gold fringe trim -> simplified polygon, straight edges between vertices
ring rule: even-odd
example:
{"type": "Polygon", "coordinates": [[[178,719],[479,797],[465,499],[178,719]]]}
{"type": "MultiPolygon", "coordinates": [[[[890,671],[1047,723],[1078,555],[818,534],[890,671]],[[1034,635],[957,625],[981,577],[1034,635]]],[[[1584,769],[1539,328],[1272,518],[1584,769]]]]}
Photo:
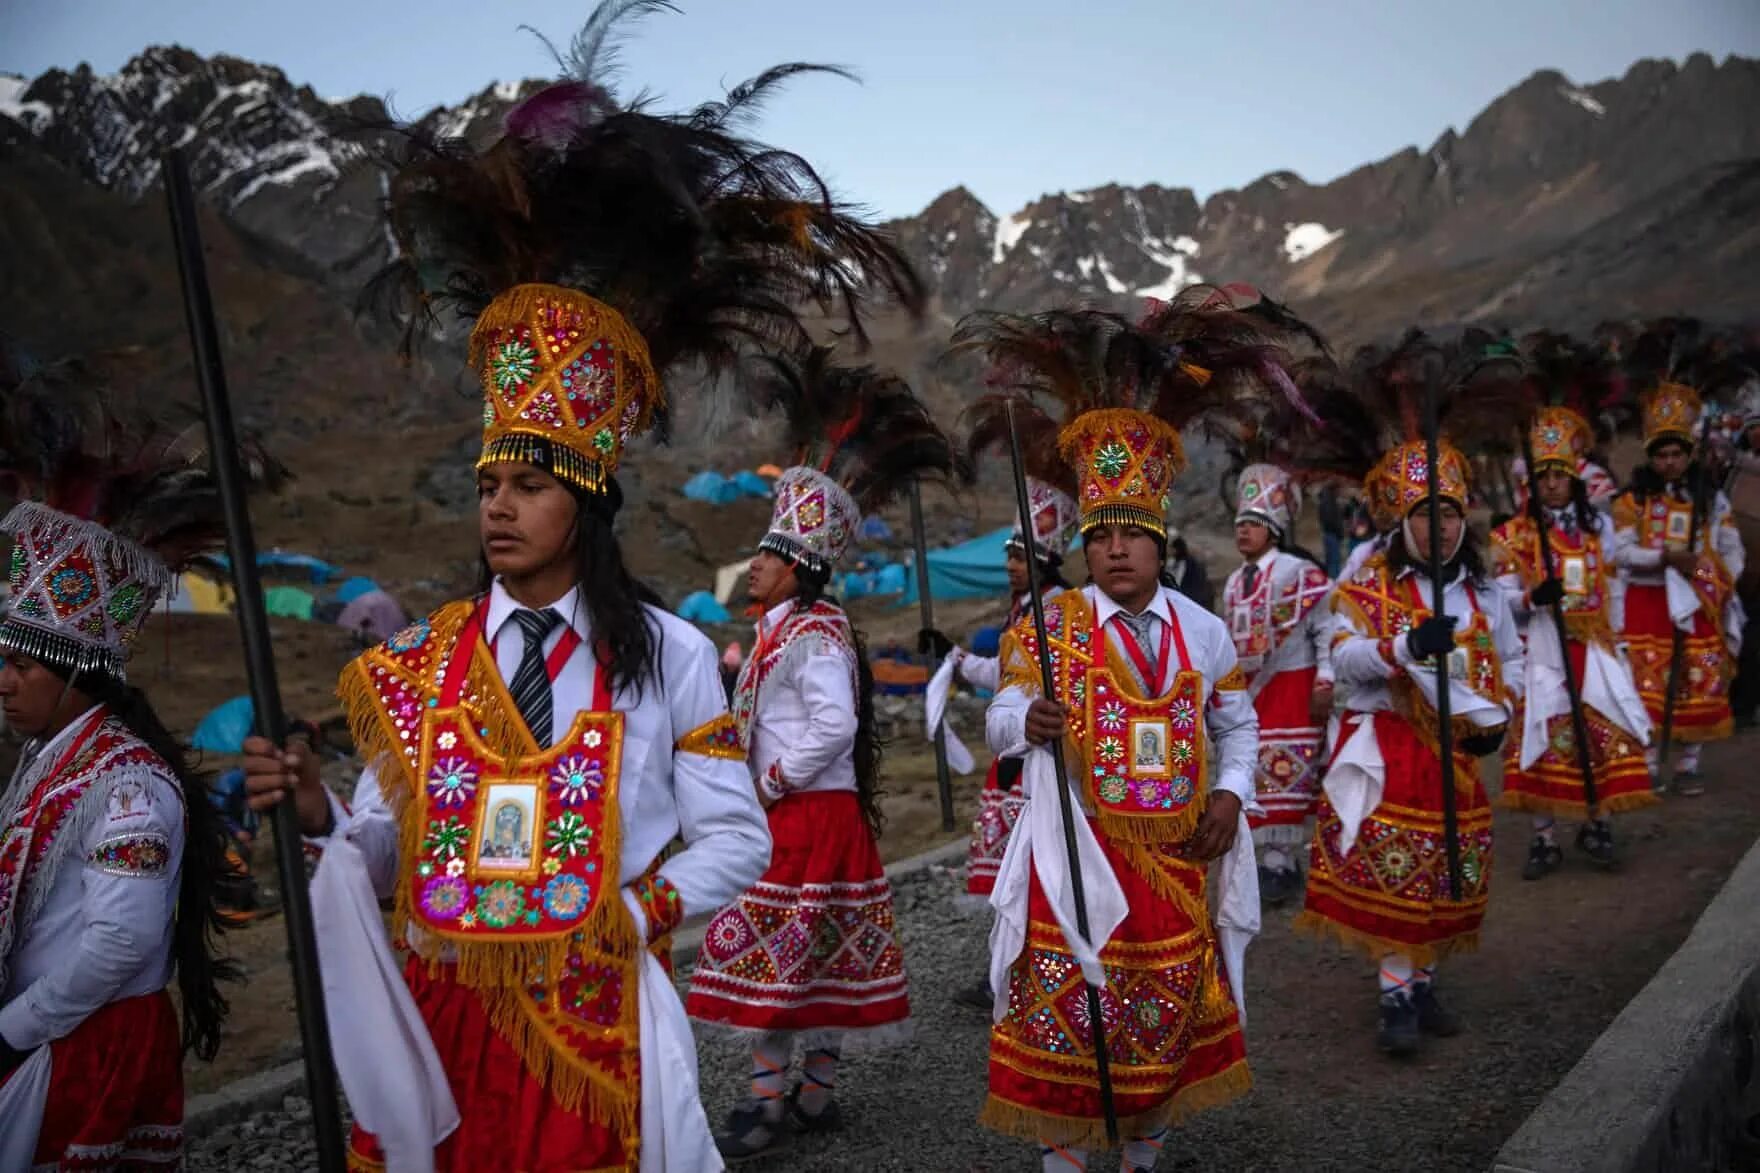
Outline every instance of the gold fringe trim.
{"type": "MultiPolygon", "coordinates": [[[[1242,1058],[1217,1074],[1180,1089],[1165,1102],[1143,1112],[1118,1119],[1119,1141],[1149,1135],[1183,1122],[1195,1115],[1237,1100],[1252,1090],[1253,1082],[1247,1061],[1242,1058]]],[[[1053,1115],[1015,1104],[990,1094],[980,1112],[978,1124],[1002,1135],[1068,1147],[1103,1149],[1109,1145],[1103,1120],[1053,1115]]]]}
{"type": "Polygon", "coordinates": [[[1305,909],[1294,920],[1294,930],[1332,941],[1348,948],[1365,952],[1375,961],[1391,953],[1406,956],[1419,968],[1433,966],[1446,957],[1457,954],[1476,953],[1479,948],[1479,932],[1475,930],[1445,941],[1421,945],[1396,941],[1343,924],[1305,909]]]}
{"type": "Polygon", "coordinates": [[[1726,717],[1715,725],[1707,728],[1694,728],[1684,729],[1679,727],[1678,722],[1671,732],[1672,739],[1675,743],[1684,744],[1703,743],[1727,739],[1733,736],[1733,717],[1726,717]]]}
{"type": "Polygon", "coordinates": [[[1210,911],[1200,883],[1200,892],[1194,892],[1179,882],[1161,861],[1159,854],[1140,842],[1117,842],[1112,845],[1131,868],[1150,888],[1157,898],[1174,905],[1198,927],[1207,929],[1210,922],[1210,911]]]}
{"type": "Polygon", "coordinates": [[[1201,786],[1183,811],[1169,815],[1127,814],[1103,805],[1097,805],[1096,818],[1103,832],[1117,847],[1129,844],[1157,845],[1182,843],[1192,837],[1202,817],[1205,795],[1201,786]]]}
{"type": "MultiPolygon", "coordinates": [[[[639,1076],[635,1088],[627,1087],[601,1066],[578,1058],[554,1037],[521,988],[483,994],[483,1003],[492,1025],[520,1056],[525,1069],[565,1112],[583,1112],[589,1119],[615,1131],[626,1143],[639,1136],[639,1076]]],[[[622,976],[626,1005],[633,1005],[633,969],[627,966],[622,976]]],[[[639,1028],[632,1023],[620,1028],[630,1032],[631,1050],[639,1052],[639,1028]]]]}
{"type": "MultiPolygon", "coordinates": [[[[1554,815],[1566,818],[1585,819],[1590,816],[1583,800],[1561,800],[1506,789],[1497,801],[1497,806],[1504,809],[1554,815]]],[[[1661,800],[1652,790],[1645,790],[1610,796],[1598,796],[1597,807],[1602,814],[1617,813],[1658,805],[1661,800]]]]}

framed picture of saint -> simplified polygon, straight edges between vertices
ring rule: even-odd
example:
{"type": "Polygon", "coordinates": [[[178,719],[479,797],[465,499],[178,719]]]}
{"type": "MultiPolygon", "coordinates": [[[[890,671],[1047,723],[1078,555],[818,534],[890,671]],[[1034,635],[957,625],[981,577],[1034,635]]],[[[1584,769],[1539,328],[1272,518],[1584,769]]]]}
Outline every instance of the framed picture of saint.
{"type": "Polygon", "coordinates": [[[1129,740],[1131,775],[1138,778],[1170,776],[1169,754],[1170,750],[1170,722],[1164,719],[1150,718],[1133,718],[1130,724],[1129,740]]]}
{"type": "Polygon", "coordinates": [[[487,787],[478,842],[476,865],[479,870],[498,871],[529,871],[534,865],[534,848],[537,826],[536,787],[529,784],[498,783],[487,787]]]}

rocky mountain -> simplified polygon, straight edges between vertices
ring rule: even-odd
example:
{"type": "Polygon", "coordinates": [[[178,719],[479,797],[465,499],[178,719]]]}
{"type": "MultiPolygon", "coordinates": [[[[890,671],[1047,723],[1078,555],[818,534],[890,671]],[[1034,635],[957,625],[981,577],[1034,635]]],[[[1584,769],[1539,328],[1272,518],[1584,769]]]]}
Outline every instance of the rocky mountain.
{"type": "MultiPolygon", "coordinates": [[[[950,318],[975,307],[1025,308],[1075,298],[1130,304],[1202,279],[1251,281],[1297,303],[1347,342],[1392,332],[1412,320],[1441,325],[1491,319],[1575,324],[1611,314],[1672,311],[1722,316],[1755,287],[1754,160],[1760,160],[1760,60],[1694,55],[1683,62],[1640,60],[1622,77],[1580,87],[1556,71],[1540,71],[1494,101],[1460,133],[1447,129],[1426,151],[1410,148],[1318,186],[1284,170],[1200,201],[1189,188],[1108,186],[1049,195],[1002,216],[957,186],[894,227],[932,282],[941,311],[950,318]]],[[[383,259],[389,246],[378,213],[383,176],[355,164],[388,111],[377,98],[326,100],[268,65],[152,47],[112,76],[55,69],[32,81],[0,77],[0,123],[9,119],[44,152],[91,182],[138,201],[155,184],[164,147],[187,147],[195,180],[221,214],[276,261],[346,291],[383,259]]],[[[527,83],[504,83],[423,117],[428,130],[479,140],[490,137],[527,83]]]]}

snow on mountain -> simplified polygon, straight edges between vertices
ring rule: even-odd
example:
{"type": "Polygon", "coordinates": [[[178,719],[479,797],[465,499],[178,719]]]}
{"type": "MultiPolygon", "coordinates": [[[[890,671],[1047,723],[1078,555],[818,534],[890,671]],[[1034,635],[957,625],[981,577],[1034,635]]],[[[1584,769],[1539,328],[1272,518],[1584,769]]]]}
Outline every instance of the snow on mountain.
{"type": "Polygon", "coordinates": [[[53,120],[53,112],[46,102],[39,101],[26,101],[25,96],[31,84],[29,80],[12,74],[0,74],[0,115],[12,118],[33,133],[38,133],[53,120]]]}
{"type": "Polygon", "coordinates": [[[1605,115],[1606,107],[1585,91],[1571,86],[1560,86],[1558,90],[1559,94],[1571,102],[1599,118],[1605,115]]]}
{"type": "Polygon", "coordinates": [[[1307,222],[1302,224],[1286,223],[1282,251],[1287,260],[1293,264],[1298,263],[1329,245],[1344,234],[1342,229],[1329,229],[1323,223],[1307,222]]]}

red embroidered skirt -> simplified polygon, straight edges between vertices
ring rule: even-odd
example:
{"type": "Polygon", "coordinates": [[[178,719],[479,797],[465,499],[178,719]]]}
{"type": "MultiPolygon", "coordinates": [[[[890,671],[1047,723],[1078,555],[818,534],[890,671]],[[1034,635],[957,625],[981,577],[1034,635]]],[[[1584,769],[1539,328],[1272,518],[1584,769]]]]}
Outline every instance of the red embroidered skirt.
{"type": "MultiPolygon", "coordinates": [[[[1734,730],[1728,690],[1736,668],[1720,629],[1702,609],[1694,614],[1692,633],[1685,635],[1671,734],[1676,742],[1700,742],[1727,738],[1734,730]]],[[[1625,596],[1625,637],[1636,685],[1660,737],[1670,665],[1673,657],[1673,622],[1669,619],[1665,588],[1660,585],[1631,584],[1625,596]]]]}
{"type": "Polygon", "coordinates": [[[105,1170],[123,1173],[179,1167],[183,1150],[183,1092],[181,1031],[176,1011],[166,991],[114,1001],[99,1009],[66,1036],[51,1043],[51,1077],[35,1155],[36,1167],[63,1170],[105,1170]]]}
{"type": "MultiPolygon", "coordinates": [[[[588,1119],[582,1112],[566,1112],[530,1074],[517,1051],[491,1023],[478,993],[457,983],[446,965],[431,977],[426,962],[412,958],[403,973],[438,1053],[460,1115],[460,1127],[435,1150],[435,1169],[441,1173],[476,1173],[490,1169],[519,1173],[572,1173],[632,1169],[640,1155],[628,1152],[615,1130],[588,1119]]],[[[349,1145],[348,1165],[351,1170],[383,1170],[385,1156],[373,1136],[356,1125],[349,1145]]]]}
{"type": "Polygon", "coordinates": [[[693,1019],[742,1031],[868,1032],[873,1042],[888,1041],[909,1018],[908,985],[895,926],[892,895],[877,848],[852,791],[789,794],[768,810],[773,846],[770,867],[756,884],[712,919],[701,947],[685,1008],[693,1019]]]}
{"type": "Polygon", "coordinates": [[[1317,675],[1316,666],[1282,672],[1270,679],[1254,701],[1261,731],[1256,782],[1258,802],[1267,813],[1248,818],[1257,840],[1269,843],[1297,843],[1305,841],[1305,823],[1315,815],[1323,772],[1322,749],[1326,730],[1311,723],[1310,700],[1317,675]]]}
{"type": "Polygon", "coordinates": [[[1378,743],[1387,770],[1382,802],[1364,819],[1349,854],[1339,852],[1341,824],[1328,798],[1321,797],[1304,910],[1296,925],[1366,949],[1374,957],[1398,952],[1425,966],[1450,952],[1475,949],[1487,902],[1492,853],[1492,813],[1475,758],[1456,753],[1457,830],[1464,890],[1460,901],[1451,898],[1444,844],[1441,770],[1437,755],[1423,743],[1409,724],[1393,713],[1383,712],[1374,715],[1378,743]]]}
{"type": "Polygon", "coordinates": [[[1025,800],[1022,784],[1022,759],[997,757],[992,762],[981,794],[969,849],[966,891],[969,896],[987,898],[991,895],[1011,833],[1025,800]]]}
{"type": "MultiPolygon", "coordinates": [[[[1587,818],[1585,795],[1575,744],[1574,723],[1568,712],[1548,721],[1548,748],[1527,771],[1520,768],[1523,709],[1517,706],[1503,750],[1504,787],[1499,806],[1577,818],[1587,818]]],[[[1589,735],[1591,766],[1596,787],[1598,807],[1603,813],[1633,809],[1657,803],[1641,743],[1586,704],[1583,711],[1589,735]]],[[[1584,678],[1586,651],[1584,643],[1573,639],[1567,646],[1578,685],[1584,678]]]]}
{"type": "MultiPolygon", "coordinates": [[[[1132,847],[1121,852],[1102,835],[1099,839],[1127,897],[1129,912],[1100,955],[1108,973],[1101,1001],[1116,1113],[1122,1137],[1149,1135],[1193,1113],[1232,1100],[1250,1089],[1244,1039],[1221,959],[1213,944],[1206,901],[1206,869],[1159,847],[1132,847]]],[[[989,1035],[989,1094],[979,1122],[1002,1133],[1059,1145],[1105,1145],[1105,1137],[1085,983],[1035,875],[1030,887],[1028,940],[1009,972],[1008,1009],[989,1035]]]]}

